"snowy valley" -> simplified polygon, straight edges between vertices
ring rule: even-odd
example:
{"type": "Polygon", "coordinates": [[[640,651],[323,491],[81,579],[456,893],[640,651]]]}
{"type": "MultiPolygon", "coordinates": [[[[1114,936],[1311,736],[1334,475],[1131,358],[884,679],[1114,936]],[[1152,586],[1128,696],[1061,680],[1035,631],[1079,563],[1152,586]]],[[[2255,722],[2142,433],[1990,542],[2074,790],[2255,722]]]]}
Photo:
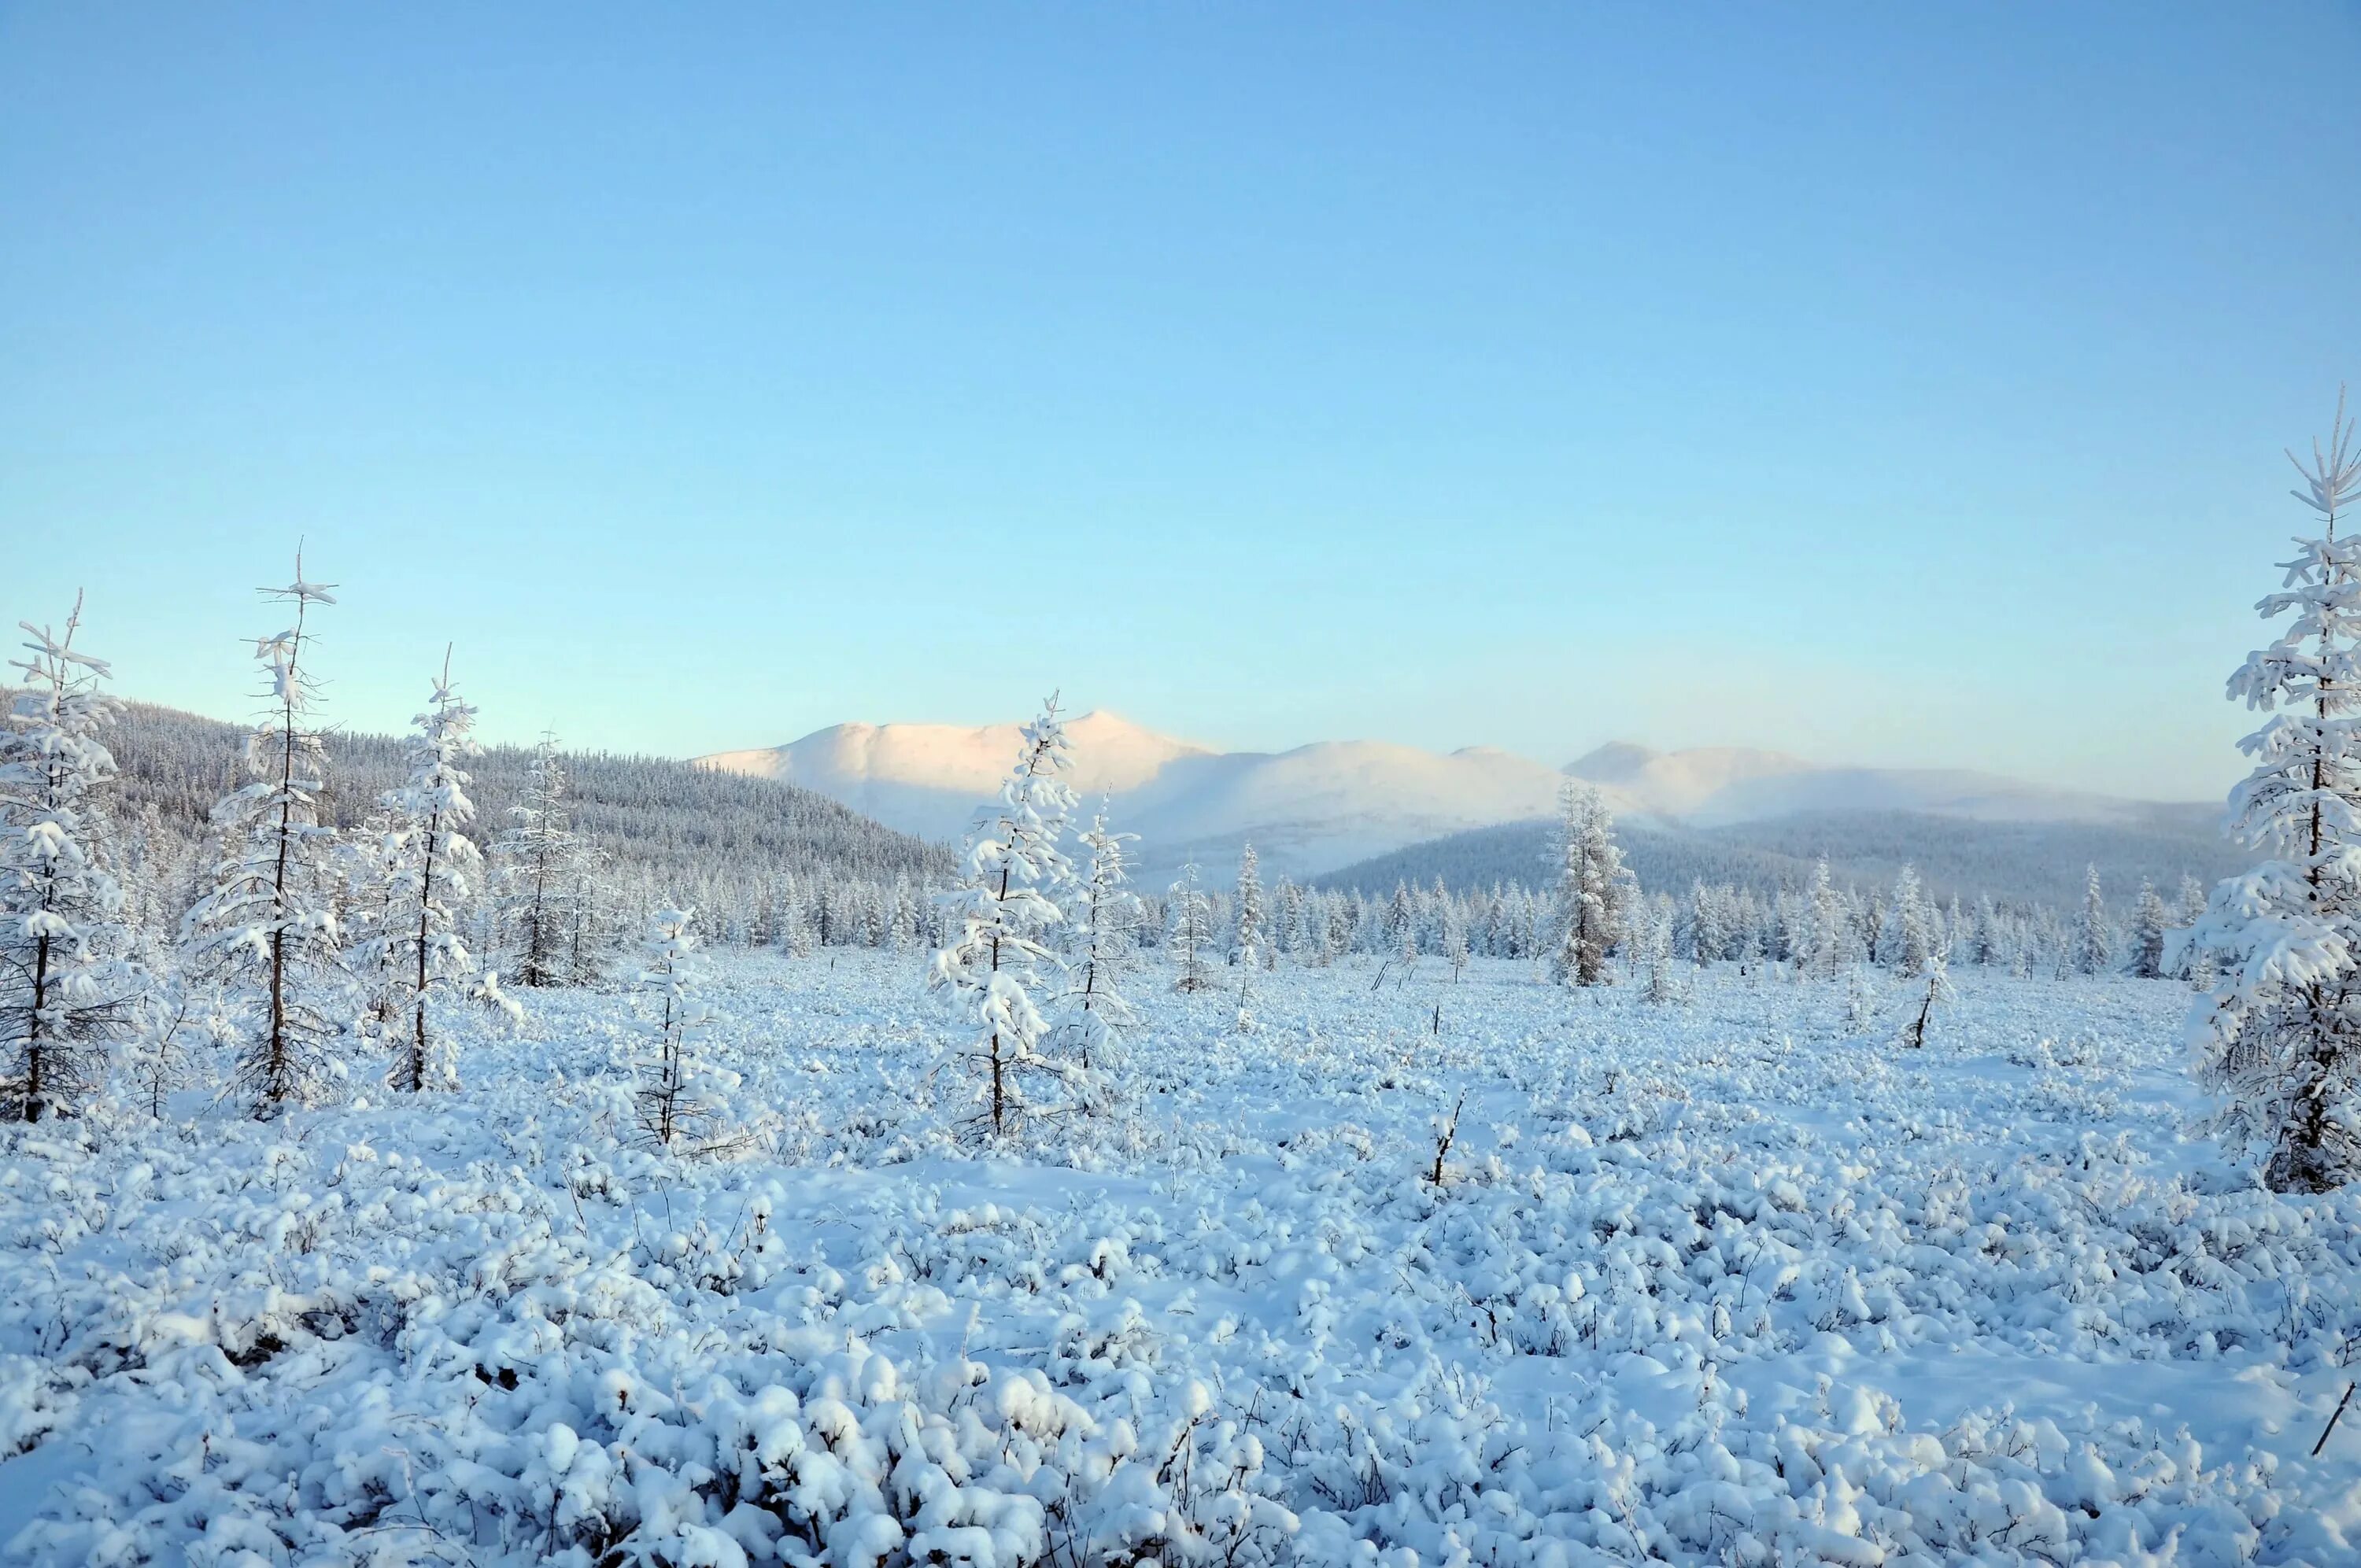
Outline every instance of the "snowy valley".
{"type": "MultiPolygon", "coordinates": [[[[201,833],[185,817],[218,738],[187,717],[121,708],[76,633],[28,625],[0,800],[23,824],[0,852],[21,916],[0,932],[13,1048],[0,1080],[0,1552],[26,1563],[860,1568],[1694,1563],[2334,1563],[2361,1546],[2361,1491],[2335,1423],[2361,1354],[2361,1191],[2268,1100],[2187,1070],[2192,986],[2236,1004],[2239,882],[2111,911],[2091,866],[2079,916],[1929,890],[1905,864],[1887,888],[1839,882],[1826,858],[1767,882],[1649,888],[1625,860],[1610,801],[1649,798],[1703,816],[1785,765],[1609,754],[1609,789],[1557,777],[1549,883],[1345,890],[1262,875],[1256,850],[1141,896],[1129,829],[1105,814],[1210,758],[1159,743],[1080,759],[1054,704],[1021,729],[972,740],[972,814],[960,863],[790,783],[540,749],[487,759],[447,664],[403,745],[323,733],[311,628],[335,598],[302,578],[273,591],[295,625],[257,645],[274,705],[201,833]],[[479,848],[474,773],[489,762],[509,820],[479,848]],[[705,887],[714,908],[654,904],[666,882],[705,887]]],[[[2020,795],[1951,784],[1955,808],[2021,813],[2020,795]]]]}
{"type": "Polygon", "coordinates": [[[2322,152],[2361,144],[2361,0],[2275,5],[1,5],[0,757],[0,1568],[2361,1568],[2361,421],[2336,381],[2361,339],[2353,203],[2321,196],[2322,152]]]}

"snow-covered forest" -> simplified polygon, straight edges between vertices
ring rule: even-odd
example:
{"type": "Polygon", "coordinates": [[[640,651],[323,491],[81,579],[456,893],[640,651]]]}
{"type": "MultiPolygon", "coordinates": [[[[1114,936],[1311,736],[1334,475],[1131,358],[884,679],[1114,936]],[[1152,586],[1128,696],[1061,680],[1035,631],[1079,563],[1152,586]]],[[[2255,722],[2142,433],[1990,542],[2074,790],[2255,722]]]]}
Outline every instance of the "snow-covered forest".
{"type": "MultiPolygon", "coordinates": [[[[561,750],[567,815],[575,831],[609,862],[604,876],[620,905],[637,911],[676,898],[710,911],[748,911],[751,926],[764,907],[798,889],[808,905],[830,902],[821,890],[842,883],[891,889],[897,880],[939,885],[953,863],[948,851],[892,831],[816,794],[782,783],[703,770],[669,759],[561,750]]],[[[108,736],[120,772],[112,806],[124,826],[128,853],[144,861],[151,857],[166,894],[152,908],[153,918],[169,926],[203,874],[213,806],[243,782],[247,736],[233,724],[128,701],[108,736]]],[[[344,828],[356,828],[405,772],[406,740],[330,727],[321,736],[327,764],[321,796],[322,812],[344,828]]],[[[492,745],[470,761],[471,790],[485,821],[503,825],[531,789],[537,749],[492,745]]]]}
{"type": "Polygon", "coordinates": [[[400,741],[335,734],[319,706],[318,629],[336,598],[302,576],[269,592],[259,719],[235,757],[219,725],[120,702],[79,620],[28,621],[0,766],[0,1542],[19,1560],[99,1564],[1036,1565],[2336,1563],[2361,1548],[2353,1429],[2334,1430],[2361,1354],[2361,1122],[2351,1023],[2361,775],[2349,758],[2358,561],[2335,531],[2361,474],[2342,423],[2307,486],[2323,525],[2263,610],[2294,621],[2234,683],[2269,719],[2235,806],[2250,873],[2113,890],[2091,863],[2065,908],[1835,875],[1647,885],[1598,791],[1569,779],[1533,881],[1339,890],[1263,877],[1255,851],[1142,890],[1136,838],[1075,790],[1057,699],[1036,716],[955,858],[785,784],[559,748],[486,752],[451,653],[423,660],[414,732],[400,741]]]}

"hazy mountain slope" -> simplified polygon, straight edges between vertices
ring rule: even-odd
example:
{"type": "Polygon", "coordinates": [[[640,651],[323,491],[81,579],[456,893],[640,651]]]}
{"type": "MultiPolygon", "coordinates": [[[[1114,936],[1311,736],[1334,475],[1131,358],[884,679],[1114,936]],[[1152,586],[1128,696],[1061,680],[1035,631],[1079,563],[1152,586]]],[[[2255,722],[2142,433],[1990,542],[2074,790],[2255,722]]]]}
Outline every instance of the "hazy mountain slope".
{"type": "MultiPolygon", "coordinates": [[[[1007,724],[969,728],[926,724],[853,724],[831,726],[781,747],[712,754],[696,760],[700,768],[783,781],[817,792],[902,831],[946,843],[959,839],[977,807],[996,794],[1021,746],[1020,725],[1007,724]]],[[[1112,714],[1093,712],[1071,719],[1065,726],[1076,762],[1069,782],[1084,795],[1139,790],[1176,760],[1213,757],[1206,749],[1155,733],[1112,714]]]]}
{"type": "Polygon", "coordinates": [[[1567,765],[1566,773],[1620,793],[1630,810],[1701,827],[1831,811],[1890,811],[1993,820],[2135,821],[2149,804],[2060,789],[1968,770],[1822,766],[1780,752],[1709,747],[1665,754],[1616,742],[1567,765]]]}
{"type": "MultiPolygon", "coordinates": [[[[2147,876],[2171,897],[2184,872],[2210,882],[2241,868],[2247,858],[2219,836],[2219,810],[2204,807],[2151,807],[2147,819],[2125,823],[1996,822],[1899,812],[1825,812],[1703,829],[1670,830],[1636,823],[1619,824],[1618,834],[1644,888],[1681,893],[1697,879],[1768,888],[1802,883],[1823,852],[1839,882],[1885,884],[1905,861],[1915,864],[1938,897],[1992,895],[2064,907],[2080,905],[2086,864],[2096,863],[2112,899],[2121,902],[2147,876]]],[[[1536,884],[1551,878],[1551,823],[1530,821],[1501,825],[1411,845],[1316,879],[1321,885],[1385,891],[1400,880],[1463,888],[1514,880],[1536,884]]]]}
{"type": "Polygon", "coordinates": [[[1548,809],[1562,778],[1543,766],[1496,751],[1468,751],[1440,756],[1406,747],[1367,741],[1320,743],[1280,753],[1202,755],[1177,760],[1150,784],[1118,801],[1126,826],[1142,834],[1142,865],[1154,871],[1170,869],[1191,856],[1213,862],[1233,858],[1240,842],[1251,838],[1267,864],[1297,872],[1341,864],[1397,846],[1409,838],[1433,836],[1548,809]]]}
{"type": "Polygon", "coordinates": [[[1611,742],[1567,764],[1563,772],[1617,793],[1635,806],[1655,815],[1686,817],[1729,789],[1757,780],[1816,773],[1817,764],[1782,753],[1738,748],[1701,748],[1666,754],[1628,742],[1611,742]]]}

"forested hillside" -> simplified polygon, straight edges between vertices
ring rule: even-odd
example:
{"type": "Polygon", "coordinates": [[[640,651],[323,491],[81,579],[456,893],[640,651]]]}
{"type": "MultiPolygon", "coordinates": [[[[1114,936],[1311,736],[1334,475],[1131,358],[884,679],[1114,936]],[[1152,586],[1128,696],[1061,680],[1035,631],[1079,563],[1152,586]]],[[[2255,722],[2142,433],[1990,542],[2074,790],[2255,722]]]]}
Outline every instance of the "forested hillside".
{"type": "MultiPolygon", "coordinates": [[[[674,760],[602,752],[566,753],[569,807],[577,830],[614,857],[619,872],[669,898],[715,905],[756,899],[785,878],[939,881],[952,869],[948,850],[891,829],[808,790],[770,780],[718,773],[674,760]]],[[[244,758],[248,729],[135,701],[105,737],[121,770],[119,809],[126,821],[139,821],[152,806],[158,823],[174,843],[192,848],[203,839],[214,804],[247,781],[244,758]]],[[[402,779],[407,740],[334,730],[325,737],[328,765],[324,814],[349,828],[402,779]]],[[[493,746],[467,762],[481,821],[496,832],[522,794],[533,754],[530,749],[493,746]]]]}
{"type": "MultiPolygon", "coordinates": [[[[2217,812],[2210,807],[2157,807],[2139,827],[2079,823],[1991,822],[1898,812],[1815,813],[1673,833],[1623,822],[1616,828],[1628,862],[1642,887],[1676,893],[1695,882],[1732,884],[1763,893],[1802,886],[1823,854],[1837,882],[1866,887],[1888,886],[1905,863],[1914,865],[1930,896],[1941,901],[1986,895],[2015,904],[2070,906],[2081,896],[2087,868],[2095,865],[2105,886],[2130,890],[2146,879],[2169,890],[2187,873],[2208,884],[2237,870],[2241,854],[2220,833],[2217,812]]],[[[1554,863],[1551,822],[1531,821],[1477,829],[1418,843],[1313,880],[1317,886],[1383,894],[1400,883],[1466,891],[1509,883],[1545,883],[1554,863]]]]}

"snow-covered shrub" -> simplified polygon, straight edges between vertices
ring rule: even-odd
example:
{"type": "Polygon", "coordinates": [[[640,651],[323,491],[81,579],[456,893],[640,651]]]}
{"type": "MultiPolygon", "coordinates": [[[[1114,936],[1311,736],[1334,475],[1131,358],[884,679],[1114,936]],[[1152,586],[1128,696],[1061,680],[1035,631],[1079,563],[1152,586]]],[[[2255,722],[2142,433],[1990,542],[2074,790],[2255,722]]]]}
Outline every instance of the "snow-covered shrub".
{"type": "Polygon", "coordinates": [[[2175,988],[2111,977],[2051,983],[1965,974],[1938,1051],[1874,1053],[1827,1036],[1825,993],[1701,971],[1679,1011],[1612,989],[1575,1011],[1524,962],[1476,961],[1450,995],[1455,1025],[1439,1042],[1419,1028],[1426,997],[1370,992],[1366,970],[1289,967],[1262,989],[1262,1030],[1237,1036],[1224,999],[1173,1000],[1137,1069],[1153,1142],[1138,1154],[1014,1141],[975,1151],[913,1099],[939,1047],[905,965],[854,953],[836,970],[767,954],[716,957],[701,1052],[741,1079],[735,1102],[795,1110],[774,1155],[717,1162],[635,1140],[632,1085],[611,1071],[635,1034],[620,1000],[551,990],[516,1035],[467,1019],[468,1082],[447,1095],[248,1120],[79,1117],[0,1130],[0,1489],[29,1520],[14,1551],[30,1562],[620,1563],[1340,1563],[2336,1562],[2351,1555],[2348,1453],[2306,1454],[2361,1340],[2361,1195],[2284,1200],[2176,1136],[2175,988]],[[2003,1058],[2041,1037],[2103,1042],[2069,1078],[2117,1102],[2103,1115],[2003,1058]],[[1429,1120],[1466,1098],[1443,1192],[1409,1179],[1433,1157],[1429,1120]]]}

